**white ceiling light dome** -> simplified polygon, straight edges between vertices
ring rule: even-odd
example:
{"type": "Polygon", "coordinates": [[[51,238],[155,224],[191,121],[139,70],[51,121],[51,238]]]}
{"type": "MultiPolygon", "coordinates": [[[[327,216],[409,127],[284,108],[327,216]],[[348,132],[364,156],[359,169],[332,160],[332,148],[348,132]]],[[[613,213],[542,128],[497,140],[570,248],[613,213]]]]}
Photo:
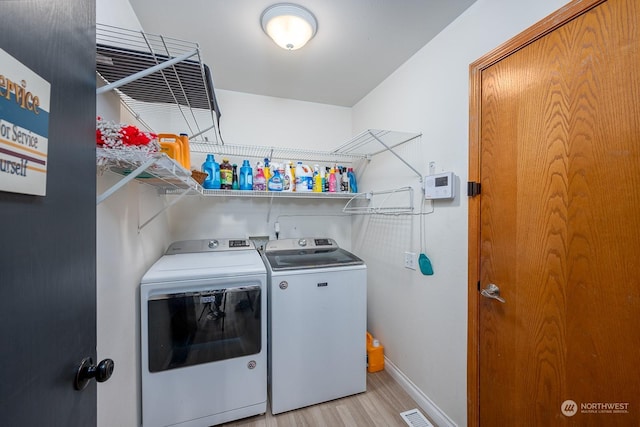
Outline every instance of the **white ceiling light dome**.
{"type": "Polygon", "coordinates": [[[290,3],[279,3],[271,6],[264,10],[261,16],[261,22],[264,32],[272,38],[276,44],[285,49],[290,50],[296,50],[304,46],[310,39],[314,37],[317,31],[317,23],[316,19],[312,13],[304,7],[290,3]]]}

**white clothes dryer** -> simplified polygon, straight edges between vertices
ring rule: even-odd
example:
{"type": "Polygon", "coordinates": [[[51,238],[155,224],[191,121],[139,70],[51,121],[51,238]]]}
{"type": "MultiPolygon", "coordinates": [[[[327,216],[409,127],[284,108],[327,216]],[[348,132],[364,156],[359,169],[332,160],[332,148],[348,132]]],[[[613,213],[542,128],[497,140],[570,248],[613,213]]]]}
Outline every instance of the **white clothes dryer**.
{"type": "Polygon", "coordinates": [[[142,278],[140,287],[141,319],[142,423],[144,427],[176,426],[183,427],[205,427],[266,412],[267,389],[266,300],[266,269],[260,255],[251,241],[244,239],[208,239],[175,242],[142,278]]]}

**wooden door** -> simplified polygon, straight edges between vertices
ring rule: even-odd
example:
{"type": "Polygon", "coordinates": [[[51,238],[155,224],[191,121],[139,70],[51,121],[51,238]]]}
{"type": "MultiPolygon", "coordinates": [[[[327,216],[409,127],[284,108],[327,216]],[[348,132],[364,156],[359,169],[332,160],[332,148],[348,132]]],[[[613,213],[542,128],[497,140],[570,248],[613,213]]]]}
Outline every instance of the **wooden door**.
{"type": "Polygon", "coordinates": [[[471,66],[471,152],[470,179],[481,183],[481,195],[470,199],[469,426],[640,426],[640,36],[640,0],[611,0],[607,1],[575,1],[471,66]],[[491,283],[497,285],[504,302],[479,295],[491,283]]]}
{"type": "MultiPolygon", "coordinates": [[[[95,0],[70,0],[62,2],[32,1],[0,1],[0,48],[51,84],[49,116],[46,196],[42,197],[0,191],[0,425],[9,427],[30,426],[90,427],[96,425],[96,386],[94,382],[83,391],[76,391],[73,384],[76,371],[82,359],[89,356],[96,362],[96,258],[95,101],[95,0]]],[[[2,98],[0,113],[3,128],[19,116],[14,110],[11,116],[4,107],[10,102],[2,98]]],[[[3,147],[11,147],[12,133],[3,132],[3,147]]],[[[10,154],[3,148],[0,160],[14,160],[16,152],[10,154]]],[[[7,75],[6,64],[0,63],[0,75],[7,75]]],[[[27,89],[34,87],[34,82],[26,81],[27,89]]],[[[0,180],[7,178],[3,170],[0,180]]]]}

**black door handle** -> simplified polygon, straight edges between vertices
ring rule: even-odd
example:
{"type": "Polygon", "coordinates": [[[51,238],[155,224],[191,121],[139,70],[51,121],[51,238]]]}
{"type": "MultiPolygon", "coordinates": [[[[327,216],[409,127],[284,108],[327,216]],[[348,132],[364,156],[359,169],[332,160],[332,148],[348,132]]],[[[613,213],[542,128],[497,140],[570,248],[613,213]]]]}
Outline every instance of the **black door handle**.
{"type": "Polygon", "coordinates": [[[98,382],[103,382],[108,380],[112,375],[114,368],[114,361],[111,359],[104,359],[96,365],[93,365],[92,357],[88,357],[83,359],[77,371],[74,382],[74,388],[77,390],[83,390],[88,384],[93,377],[98,382]]]}

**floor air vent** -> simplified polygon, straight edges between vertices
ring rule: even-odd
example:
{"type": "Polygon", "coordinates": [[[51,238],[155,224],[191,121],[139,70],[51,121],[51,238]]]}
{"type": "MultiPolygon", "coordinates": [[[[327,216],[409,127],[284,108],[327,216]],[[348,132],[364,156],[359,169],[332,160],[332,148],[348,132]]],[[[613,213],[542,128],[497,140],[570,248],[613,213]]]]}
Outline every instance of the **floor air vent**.
{"type": "Polygon", "coordinates": [[[408,425],[412,427],[434,427],[418,409],[413,409],[411,410],[400,413],[401,416],[408,425]]]}

